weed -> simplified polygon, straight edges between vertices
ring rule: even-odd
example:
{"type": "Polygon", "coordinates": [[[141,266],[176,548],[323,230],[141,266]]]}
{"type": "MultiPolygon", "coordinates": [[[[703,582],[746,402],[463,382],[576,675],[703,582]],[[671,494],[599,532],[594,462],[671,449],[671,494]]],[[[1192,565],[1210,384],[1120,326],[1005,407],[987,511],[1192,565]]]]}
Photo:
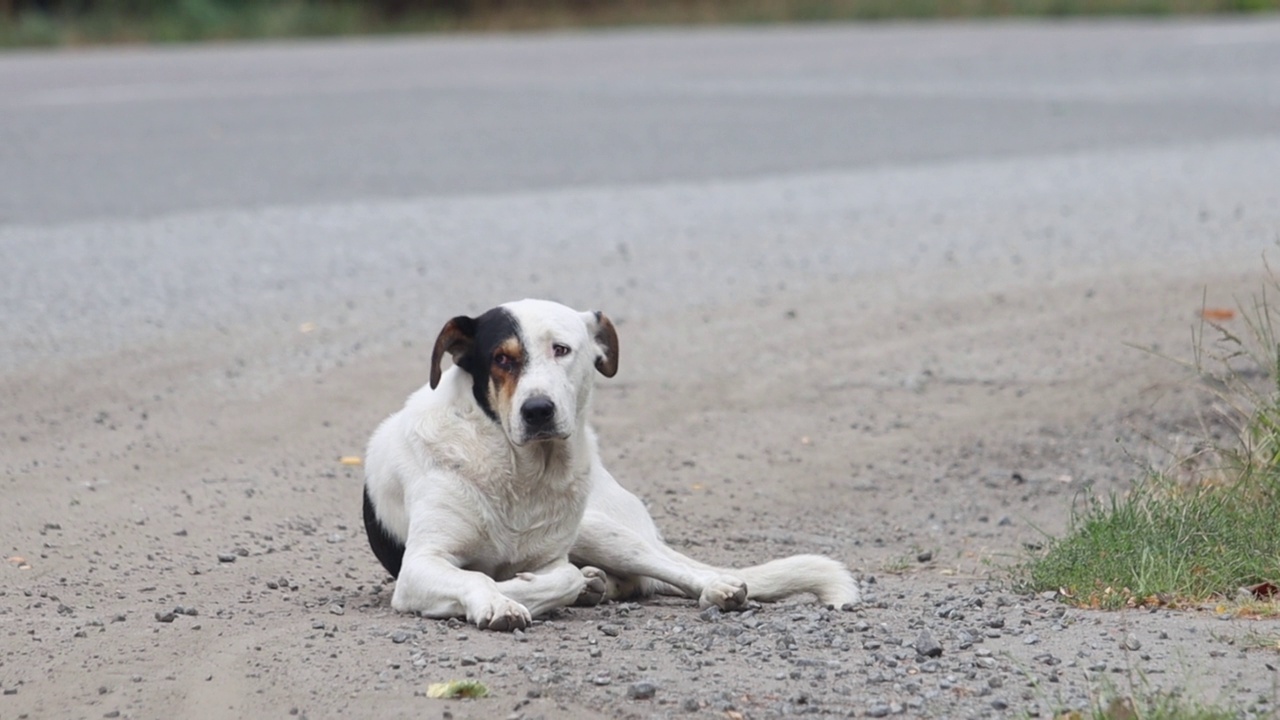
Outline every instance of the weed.
{"type": "MultiPolygon", "coordinates": [[[[1207,443],[1201,451],[1161,472],[1151,472],[1128,493],[1104,499],[1088,497],[1073,511],[1068,534],[1047,540],[1044,551],[1017,569],[1020,582],[1027,590],[1056,590],[1078,605],[1101,608],[1198,603],[1217,597],[1233,598],[1241,587],[1274,583],[1280,579],[1280,449],[1280,350],[1269,298],[1277,289],[1273,278],[1271,286],[1239,312],[1244,332],[1231,331],[1225,320],[1203,321],[1193,337],[1194,359],[1187,365],[1201,377],[1216,395],[1231,433],[1230,443],[1207,443]]],[[[1236,314],[1219,311],[1229,319],[1236,314]]],[[[1202,317],[1215,317],[1206,309],[1202,317]]]]}

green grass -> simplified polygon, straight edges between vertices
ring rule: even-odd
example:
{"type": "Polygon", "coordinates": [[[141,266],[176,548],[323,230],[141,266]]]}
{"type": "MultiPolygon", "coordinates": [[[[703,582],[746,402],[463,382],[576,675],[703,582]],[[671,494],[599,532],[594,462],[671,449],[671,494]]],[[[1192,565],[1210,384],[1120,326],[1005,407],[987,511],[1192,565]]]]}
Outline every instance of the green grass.
{"type": "Polygon", "coordinates": [[[581,27],[725,23],[757,23],[908,18],[970,18],[1020,16],[1143,15],[1280,11],[1280,0],[463,0],[358,2],[354,0],[213,0],[54,2],[50,14],[25,9],[4,13],[5,1],[0,0],[0,46],[78,45],[95,43],[195,41],[453,30],[516,30],[581,27]]]}
{"type": "Polygon", "coordinates": [[[1057,590],[1077,605],[1110,609],[1127,606],[1197,604],[1216,599],[1233,599],[1239,588],[1264,582],[1280,583],[1280,383],[1280,349],[1266,292],[1231,320],[1217,324],[1205,323],[1194,338],[1195,358],[1189,365],[1217,395],[1217,405],[1229,408],[1226,421],[1235,431],[1229,442],[1207,445],[1205,450],[1169,471],[1151,473],[1128,493],[1103,500],[1088,498],[1074,511],[1065,537],[1049,539],[1042,552],[1015,570],[1018,582],[1030,591],[1057,590]]]}

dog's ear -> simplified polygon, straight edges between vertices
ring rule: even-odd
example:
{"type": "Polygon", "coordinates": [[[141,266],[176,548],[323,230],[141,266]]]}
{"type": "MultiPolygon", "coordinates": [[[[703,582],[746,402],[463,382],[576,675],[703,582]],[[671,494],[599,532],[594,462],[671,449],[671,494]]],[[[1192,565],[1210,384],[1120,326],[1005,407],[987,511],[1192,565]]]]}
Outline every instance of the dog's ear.
{"type": "Polygon", "coordinates": [[[460,359],[474,345],[475,333],[475,322],[472,318],[465,316],[458,316],[449,320],[441,330],[435,342],[432,354],[430,374],[430,388],[435,389],[438,385],[442,374],[441,360],[444,353],[448,352],[456,364],[460,359]]]}
{"type": "Polygon", "coordinates": [[[595,362],[596,369],[603,375],[610,378],[616,374],[618,367],[618,337],[614,326],[607,316],[598,310],[583,313],[584,318],[596,344],[599,352],[595,362]]]}

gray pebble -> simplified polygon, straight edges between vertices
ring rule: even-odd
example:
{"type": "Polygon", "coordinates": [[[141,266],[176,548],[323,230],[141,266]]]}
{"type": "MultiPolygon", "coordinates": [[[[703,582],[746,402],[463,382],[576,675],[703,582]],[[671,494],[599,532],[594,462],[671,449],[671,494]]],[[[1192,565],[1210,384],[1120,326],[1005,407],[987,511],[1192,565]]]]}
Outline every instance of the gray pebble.
{"type": "Polygon", "coordinates": [[[605,635],[611,637],[616,637],[621,633],[621,626],[610,624],[600,625],[599,630],[605,635]]]}
{"type": "Polygon", "coordinates": [[[607,673],[601,673],[593,677],[591,681],[594,685],[601,686],[606,686],[611,684],[612,680],[610,674],[606,672],[607,673]]]}
{"type": "Polygon", "coordinates": [[[176,617],[175,613],[171,612],[161,612],[157,611],[155,614],[155,618],[158,622],[165,623],[172,623],[176,617]]]}
{"type": "Polygon", "coordinates": [[[652,698],[656,695],[657,688],[654,683],[646,681],[641,681],[632,684],[628,687],[627,694],[628,699],[637,700],[647,700],[652,698]]]}
{"type": "Polygon", "coordinates": [[[1027,645],[1031,645],[1039,643],[1040,638],[1036,634],[1032,633],[1027,635],[1023,638],[1023,643],[1027,645]]]}
{"type": "Polygon", "coordinates": [[[926,630],[922,630],[916,639],[913,646],[918,654],[925,657],[935,658],[942,655],[943,649],[939,642],[926,630]]]}
{"type": "Polygon", "coordinates": [[[397,631],[392,634],[391,639],[393,643],[397,644],[401,644],[405,642],[409,639],[409,633],[402,631],[397,631]]]}
{"type": "Polygon", "coordinates": [[[722,614],[720,608],[714,605],[711,605],[704,609],[699,613],[699,617],[701,620],[710,622],[719,620],[722,614]]]}
{"type": "Polygon", "coordinates": [[[1132,633],[1128,633],[1122,640],[1121,645],[1122,649],[1133,651],[1141,649],[1142,645],[1139,639],[1132,633]]]}
{"type": "Polygon", "coordinates": [[[1007,702],[998,698],[991,701],[991,705],[993,709],[1000,710],[1004,710],[1008,708],[1007,702]]]}
{"type": "Polygon", "coordinates": [[[237,555],[230,553],[219,553],[217,556],[218,561],[222,563],[233,563],[237,560],[237,555]]]}
{"type": "Polygon", "coordinates": [[[868,717],[885,717],[889,715],[891,711],[891,709],[889,705],[882,703],[876,703],[868,707],[866,713],[868,717]]]}
{"type": "Polygon", "coordinates": [[[325,623],[320,620],[314,620],[311,625],[312,630],[323,630],[325,627],[325,623]]]}
{"type": "Polygon", "coordinates": [[[335,603],[329,605],[328,609],[331,614],[339,615],[343,615],[345,613],[345,609],[342,605],[335,603]]]}

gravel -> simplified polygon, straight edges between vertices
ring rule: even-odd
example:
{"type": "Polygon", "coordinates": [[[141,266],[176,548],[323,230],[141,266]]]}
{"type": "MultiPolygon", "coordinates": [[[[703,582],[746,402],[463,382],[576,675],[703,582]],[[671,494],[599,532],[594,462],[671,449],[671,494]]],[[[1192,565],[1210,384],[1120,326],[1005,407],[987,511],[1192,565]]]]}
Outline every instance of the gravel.
{"type": "Polygon", "coordinates": [[[642,681],[631,684],[628,688],[627,693],[628,699],[637,700],[648,700],[653,698],[656,694],[658,688],[654,683],[646,681],[642,681]]]}

